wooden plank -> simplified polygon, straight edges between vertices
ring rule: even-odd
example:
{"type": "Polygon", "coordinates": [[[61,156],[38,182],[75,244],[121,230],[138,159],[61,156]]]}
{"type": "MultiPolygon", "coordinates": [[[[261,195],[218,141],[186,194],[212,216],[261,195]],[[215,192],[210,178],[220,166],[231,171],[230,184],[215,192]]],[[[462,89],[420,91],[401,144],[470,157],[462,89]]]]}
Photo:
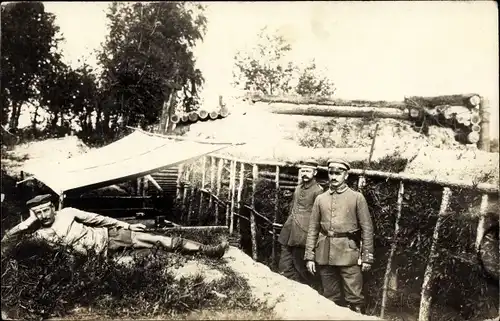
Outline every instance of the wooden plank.
{"type": "MultiPolygon", "coordinates": [[[[232,196],[231,194],[233,190],[233,186],[235,182],[234,176],[235,178],[235,166],[233,166],[237,163],[235,161],[231,161],[230,166],[230,177],[228,189],[228,198],[229,200],[233,197],[232,196]]],[[[231,204],[229,201],[226,206],[226,225],[229,226],[230,222],[230,217],[232,216],[231,209],[231,204]]]]}
{"type": "Polygon", "coordinates": [[[182,199],[183,190],[181,182],[182,182],[183,168],[183,164],[181,164],[178,168],[178,170],[176,184],[177,189],[176,190],[176,200],[178,201],[182,199]]]}
{"type": "MultiPolygon", "coordinates": [[[[389,180],[406,181],[422,183],[428,183],[457,188],[473,188],[479,191],[489,193],[498,193],[499,189],[497,185],[485,183],[479,183],[456,180],[438,179],[434,177],[410,174],[405,174],[385,172],[373,170],[352,169],[348,172],[352,175],[358,175],[362,174],[368,177],[377,177],[384,178],[389,180]]],[[[252,160],[252,161],[221,155],[216,156],[228,160],[234,160],[248,164],[252,164],[268,166],[296,167],[291,163],[271,161],[252,160]]],[[[327,167],[319,165],[318,170],[327,170],[327,167]]]]}
{"type": "MultiPolygon", "coordinates": [[[[245,179],[244,175],[245,173],[245,165],[244,163],[240,163],[240,169],[239,182],[237,194],[237,209],[239,214],[241,214],[241,209],[242,195],[244,187],[245,179]]],[[[240,221],[241,220],[237,219],[237,234],[240,235],[241,233],[240,221]]]]}
{"type": "MultiPolygon", "coordinates": [[[[205,155],[202,159],[201,176],[202,176],[201,187],[203,189],[205,188],[206,180],[206,164],[207,158],[205,155]]],[[[204,195],[200,193],[199,210],[198,217],[201,217],[203,212],[203,207],[204,195]]]]}
{"type": "Polygon", "coordinates": [[[488,194],[483,194],[482,197],[479,212],[479,218],[476,235],[475,248],[476,252],[478,252],[480,247],[480,244],[485,232],[486,214],[488,206],[488,194]]]}
{"type": "MultiPolygon", "coordinates": [[[[216,172],[215,174],[216,168],[216,161],[214,157],[210,157],[210,190],[213,192],[215,189],[215,178],[216,172]]],[[[209,198],[209,207],[208,205],[209,210],[211,210],[213,206],[213,199],[211,195],[209,198]]]]}
{"type": "MultiPolygon", "coordinates": [[[[251,211],[250,216],[251,239],[252,247],[252,256],[254,260],[258,259],[257,247],[256,234],[256,228],[255,215],[253,211],[251,211]]],[[[252,209],[255,209],[255,195],[257,187],[258,173],[259,173],[258,169],[258,165],[254,164],[253,167],[252,175],[253,181],[252,198],[251,196],[252,204],[252,209]]]]}
{"type": "Polygon", "coordinates": [[[163,192],[163,189],[162,188],[154,178],[150,175],[146,175],[145,177],[148,181],[152,183],[158,191],[163,192]]]}
{"type": "Polygon", "coordinates": [[[403,204],[404,192],[404,183],[400,182],[398,193],[397,204],[397,215],[396,217],[394,234],[389,255],[387,263],[384,277],[382,298],[381,307],[380,318],[384,318],[387,299],[389,287],[389,283],[391,276],[395,277],[395,273],[398,273],[393,270],[393,258],[396,251],[399,238],[400,228],[399,224],[401,216],[403,204]]]}
{"type": "MultiPolygon", "coordinates": [[[[220,197],[221,187],[222,175],[222,171],[224,164],[224,159],[218,159],[217,178],[216,195],[218,199],[220,197]]],[[[220,207],[218,204],[215,209],[215,223],[217,226],[219,218],[219,213],[220,207]]]]}
{"type": "Polygon", "coordinates": [[[230,199],[230,214],[231,212],[230,218],[229,233],[233,235],[234,227],[234,214],[236,190],[236,180],[237,162],[232,162],[232,176],[233,182],[231,186],[230,199]]]}
{"type": "Polygon", "coordinates": [[[277,222],[279,214],[279,207],[280,185],[280,167],[276,165],[275,176],[275,204],[273,221],[272,236],[273,237],[272,244],[272,264],[275,266],[277,262],[276,261],[277,256],[276,241],[276,230],[274,227],[277,222]]]}
{"type": "Polygon", "coordinates": [[[444,221],[447,211],[451,194],[450,188],[444,186],[443,190],[443,194],[440,208],[437,221],[434,229],[431,246],[428,262],[425,270],[421,293],[421,297],[418,321],[430,321],[431,299],[431,290],[434,277],[433,273],[435,261],[437,257],[437,245],[439,238],[439,234],[440,228],[444,221]]]}

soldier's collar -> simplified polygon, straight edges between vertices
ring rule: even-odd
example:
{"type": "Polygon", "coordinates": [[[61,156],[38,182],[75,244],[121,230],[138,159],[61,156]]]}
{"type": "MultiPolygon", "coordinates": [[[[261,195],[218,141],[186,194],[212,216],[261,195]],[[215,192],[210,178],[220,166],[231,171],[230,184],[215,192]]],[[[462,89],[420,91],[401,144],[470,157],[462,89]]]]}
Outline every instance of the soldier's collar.
{"type": "Polygon", "coordinates": [[[307,183],[301,183],[301,187],[305,189],[308,189],[316,183],[314,182],[316,182],[314,178],[312,179],[307,183]]]}
{"type": "Polygon", "coordinates": [[[333,190],[330,187],[329,192],[331,194],[335,193],[340,194],[344,193],[348,188],[347,184],[344,184],[344,185],[337,189],[333,190]]]}

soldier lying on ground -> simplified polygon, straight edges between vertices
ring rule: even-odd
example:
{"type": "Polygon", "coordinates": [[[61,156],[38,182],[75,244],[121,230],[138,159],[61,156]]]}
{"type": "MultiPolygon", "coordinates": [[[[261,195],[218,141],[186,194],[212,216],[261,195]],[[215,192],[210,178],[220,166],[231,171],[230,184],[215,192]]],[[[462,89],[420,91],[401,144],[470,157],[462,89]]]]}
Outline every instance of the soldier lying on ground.
{"type": "Polygon", "coordinates": [[[51,200],[51,194],[37,196],[27,202],[30,213],[29,218],[8,231],[2,239],[1,244],[2,255],[7,251],[9,242],[13,237],[21,234],[32,233],[32,236],[39,238],[53,245],[60,243],[71,246],[75,251],[84,254],[91,250],[104,255],[108,255],[108,253],[127,248],[136,250],[153,248],[158,245],[166,251],[174,251],[178,250],[184,253],[200,253],[208,257],[221,258],[224,254],[228,247],[228,242],[223,242],[214,246],[206,245],[187,239],[153,234],[144,232],[145,226],[141,224],[129,224],[119,220],[69,207],[56,212],[51,200]]]}

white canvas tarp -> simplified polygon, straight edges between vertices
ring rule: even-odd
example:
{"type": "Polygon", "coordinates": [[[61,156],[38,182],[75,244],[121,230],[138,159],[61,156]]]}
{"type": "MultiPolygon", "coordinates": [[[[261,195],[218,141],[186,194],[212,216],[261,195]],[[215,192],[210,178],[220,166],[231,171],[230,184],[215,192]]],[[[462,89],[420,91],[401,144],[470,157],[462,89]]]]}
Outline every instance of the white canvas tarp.
{"type": "Polygon", "coordinates": [[[200,157],[233,145],[233,143],[222,143],[205,141],[183,140],[152,134],[137,130],[131,134],[115,142],[101,148],[91,150],[85,154],[58,161],[44,162],[30,164],[23,170],[59,194],[78,189],[103,187],[121,181],[137,177],[141,177],[167,167],[174,166],[183,162],[200,157]]]}

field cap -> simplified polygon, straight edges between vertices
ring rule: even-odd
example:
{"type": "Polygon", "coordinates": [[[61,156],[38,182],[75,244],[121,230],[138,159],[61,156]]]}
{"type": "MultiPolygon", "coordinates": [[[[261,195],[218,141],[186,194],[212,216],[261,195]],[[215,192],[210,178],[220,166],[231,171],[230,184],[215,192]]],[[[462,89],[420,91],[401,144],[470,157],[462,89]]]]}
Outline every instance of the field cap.
{"type": "Polygon", "coordinates": [[[33,198],[26,202],[26,205],[30,208],[32,208],[46,203],[50,203],[52,198],[51,194],[42,194],[44,195],[39,195],[33,198]]]}
{"type": "Polygon", "coordinates": [[[312,168],[317,169],[318,165],[319,165],[318,162],[313,159],[307,159],[309,160],[302,161],[299,163],[299,167],[308,167],[312,168]]]}
{"type": "Polygon", "coordinates": [[[350,169],[350,164],[346,161],[342,159],[329,159],[328,162],[328,168],[334,167],[343,169],[347,171],[351,170],[350,169]]]}

